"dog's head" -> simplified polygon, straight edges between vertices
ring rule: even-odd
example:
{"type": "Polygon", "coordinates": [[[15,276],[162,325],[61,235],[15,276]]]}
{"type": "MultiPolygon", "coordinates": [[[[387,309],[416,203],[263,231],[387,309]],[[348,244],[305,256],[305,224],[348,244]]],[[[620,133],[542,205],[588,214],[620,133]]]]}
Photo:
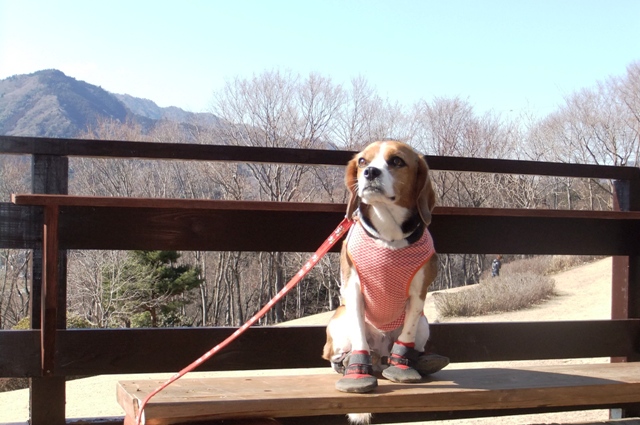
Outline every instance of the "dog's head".
{"type": "Polygon", "coordinates": [[[425,225],[429,225],[431,221],[431,213],[434,207],[436,199],[429,175],[429,171],[426,161],[407,144],[396,141],[378,141],[369,145],[355,156],[347,165],[345,181],[350,194],[347,212],[347,216],[351,219],[360,202],[371,205],[380,204],[393,204],[418,213],[425,225]]]}

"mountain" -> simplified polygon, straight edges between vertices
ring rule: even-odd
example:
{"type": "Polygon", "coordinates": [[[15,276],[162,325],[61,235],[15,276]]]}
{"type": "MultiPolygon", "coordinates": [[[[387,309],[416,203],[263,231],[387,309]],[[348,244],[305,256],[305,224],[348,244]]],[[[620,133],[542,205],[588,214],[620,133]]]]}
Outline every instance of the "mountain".
{"type": "Polygon", "coordinates": [[[143,129],[149,129],[160,120],[170,120],[187,125],[208,126],[218,125],[219,119],[214,114],[192,113],[175,107],[161,108],[150,100],[137,98],[124,94],[113,94],[97,86],[72,78],[57,70],[43,70],[30,74],[13,76],[0,81],[0,135],[33,136],[68,138],[76,137],[88,128],[95,127],[102,120],[108,119],[123,122],[129,121],[141,124],[143,129]]]}
{"type": "Polygon", "coordinates": [[[160,120],[164,119],[181,123],[208,126],[220,125],[220,120],[214,114],[206,113],[195,113],[189,112],[174,106],[166,107],[160,107],[152,101],[147,99],[133,97],[127,94],[115,94],[116,98],[119,100],[134,114],[154,120],[160,120]]]}

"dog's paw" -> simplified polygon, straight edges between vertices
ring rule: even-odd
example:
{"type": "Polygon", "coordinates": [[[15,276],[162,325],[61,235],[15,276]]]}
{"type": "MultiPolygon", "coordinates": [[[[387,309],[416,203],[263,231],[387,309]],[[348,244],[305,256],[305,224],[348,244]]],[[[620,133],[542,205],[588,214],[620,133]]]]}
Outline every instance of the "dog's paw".
{"type": "Polygon", "coordinates": [[[393,382],[400,383],[414,383],[422,381],[422,375],[416,370],[410,367],[404,366],[391,366],[382,371],[382,375],[387,379],[393,382]]]}
{"type": "Polygon", "coordinates": [[[368,393],[375,389],[378,385],[377,378],[370,374],[358,374],[354,373],[350,374],[348,373],[336,382],[335,386],[338,391],[350,393],[368,393]]]}
{"type": "Polygon", "coordinates": [[[335,383],[336,389],[342,392],[357,393],[366,393],[371,391],[378,386],[377,378],[372,375],[373,372],[371,362],[371,357],[369,353],[364,351],[357,351],[351,353],[343,362],[348,364],[345,370],[344,376],[335,383]]]}

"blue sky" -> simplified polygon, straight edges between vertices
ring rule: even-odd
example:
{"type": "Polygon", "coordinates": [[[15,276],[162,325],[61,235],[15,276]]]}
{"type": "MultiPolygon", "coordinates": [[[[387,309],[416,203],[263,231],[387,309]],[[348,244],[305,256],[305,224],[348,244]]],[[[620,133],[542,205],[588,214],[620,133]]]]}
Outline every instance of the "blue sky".
{"type": "Polygon", "coordinates": [[[168,1],[159,0],[0,0],[0,78],[55,67],[68,75],[115,92],[151,99],[161,106],[176,106],[196,112],[209,110],[213,96],[231,77],[247,77],[274,69],[306,75],[313,71],[331,78],[336,84],[349,83],[352,77],[363,76],[380,95],[409,106],[417,100],[459,96],[467,100],[480,112],[491,110],[504,114],[527,112],[542,115],[552,112],[567,94],[611,77],[624,75],[627,64],[640,60],[640,0],[573,0],[436,1],[232,0],[168,1]]]}

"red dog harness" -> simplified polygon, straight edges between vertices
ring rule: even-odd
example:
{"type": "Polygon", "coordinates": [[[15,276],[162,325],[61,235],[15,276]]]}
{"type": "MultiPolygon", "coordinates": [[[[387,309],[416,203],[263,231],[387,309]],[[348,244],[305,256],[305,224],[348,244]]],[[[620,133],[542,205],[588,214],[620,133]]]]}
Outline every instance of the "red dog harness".
{"type": "Polygon", "coordinates": [[[348,237],[347,252],[354,264],[359,276],[365,304],[365,320],[380,330],[385,331],[394,330],[403,324],[405,316],[405,309],[408,298],[410,284],[416,274],[435,252],[432,238],[429,232],[425,227],[422,237],[416,242],[406,247],[398,249],[389,249],[378,244],[364,229],[361,223],[357,222],[352,228],[348,237]]]}

